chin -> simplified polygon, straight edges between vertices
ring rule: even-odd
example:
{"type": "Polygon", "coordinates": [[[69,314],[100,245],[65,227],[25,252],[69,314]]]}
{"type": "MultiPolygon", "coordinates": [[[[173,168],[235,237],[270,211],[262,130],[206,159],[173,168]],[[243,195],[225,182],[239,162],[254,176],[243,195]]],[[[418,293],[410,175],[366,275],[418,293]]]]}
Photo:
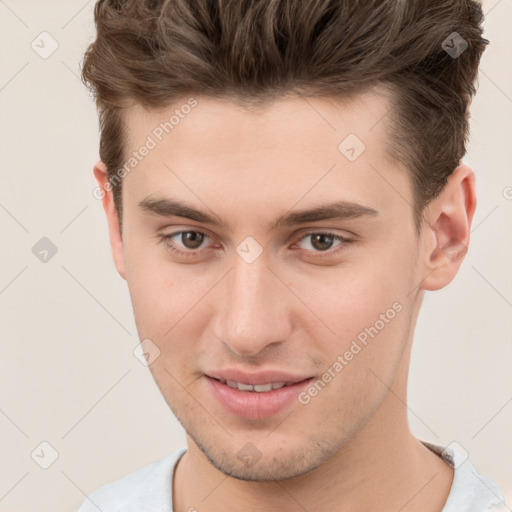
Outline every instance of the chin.
{"type": "MultiPolygon", "coordinates": [[[[211,464],[224,474],[233,478],[244,481],[263,482],[271,482],[290,479],[301,476],[315,469],[324,463],[333,453],[325,449],[320,449],[311,439],[311,448],[307,453],[304,449],[304,442],[295,447],[289,446],[273,453],[268,452],[274,448],[268,444],[261,452],[251,443],[247,443],[239,450],[234,450],[229,446],[223,447],[218,444],[199,442],[192,436],[196,444],[211,464]]],[[[264,442],[260,444],[265,446],[264,442]]]]}

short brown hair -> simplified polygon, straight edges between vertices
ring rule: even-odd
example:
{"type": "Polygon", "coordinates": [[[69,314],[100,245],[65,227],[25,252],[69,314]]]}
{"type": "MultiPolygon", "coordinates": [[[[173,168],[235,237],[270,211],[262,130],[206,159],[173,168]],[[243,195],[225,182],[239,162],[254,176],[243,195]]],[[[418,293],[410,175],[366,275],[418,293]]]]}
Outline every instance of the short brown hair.
{"type": "Polygon", "coordinates": [[[126,133],[121,111],[132,101],[149,108],[165,107],[186,94],[206,95],[251,104],[262,103],[285,94],[294,93],[310,96],[348,96],[379,85],[391,90],[393,100],[390,154],[406,165],[412,174],[416,217],[441,190],[463,156],[468,136],[468,107],[474,92],[479,61],[487,40],[482,37],[483,14],[480,4],[472,0],[123,0],[99,0],[95,7],[96,39],[85,52],[81,78],[95,96],[100,122],[100,158],[106,165],[120,219],[122,181],[111,181],[123,164],[126,133]]]}

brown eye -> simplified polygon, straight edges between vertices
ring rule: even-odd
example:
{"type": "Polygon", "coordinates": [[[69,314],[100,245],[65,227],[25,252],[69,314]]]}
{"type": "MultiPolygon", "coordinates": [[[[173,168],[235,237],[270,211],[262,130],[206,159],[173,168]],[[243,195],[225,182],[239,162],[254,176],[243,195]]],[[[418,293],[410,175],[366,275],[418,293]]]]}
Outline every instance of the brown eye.
{"type": "Polygon", "coordinates": [[[189,257],[196,257],[202,250],[201,246],[206,238],[210,237],[203,232],[192,230],[185,231],[183,230],[166,235],[161,235],[160,237],[162,242],[173,252],[180,256],[189,257]]]}
{"type": "Polygon", "coordinates": [[[194,250],[201,246],[204,239],[205,234],[197,231],[184,231],[180,233],[181,237],[181,241],[184,247],[191,250],[194,250]]]}
{"type": "Polygon", "coordinates": [[[329,232],[312,232],[307,234],[300,239],[300,243],[305,243],[305,241],[309,239],[308,247],[304,247],[308,252],[317,253],[325,252],[329,251],[332,247],[336,247],[337,245],[342,246],[349,241],[343,237],[329,232]],[[336,246],[332,246],[335,241],[339,242],[336,246]]]}
{"type": "Polygon", "coordinates": [[[299,239],[297,244],[305,258],[319,261],[323,258],[328,260],[342,255],[352,245],[356,243],[353,238],[346,237],[336,233],[327,231],[313,231],[304,235],[299,239]]]}
{"type": "Polygon", "coordinates": [[[330,249],[334,240],[335,236],[331,234],[321,233],[317,233],[310,235],[311,239],[311,245],[316,249],[320,251],[324,251],[330,249]]]}

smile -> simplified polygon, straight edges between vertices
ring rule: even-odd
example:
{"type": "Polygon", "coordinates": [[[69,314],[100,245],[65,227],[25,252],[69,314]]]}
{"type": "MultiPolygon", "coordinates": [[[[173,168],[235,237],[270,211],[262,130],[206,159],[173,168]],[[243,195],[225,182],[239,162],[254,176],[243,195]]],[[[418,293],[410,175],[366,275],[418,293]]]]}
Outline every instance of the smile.
{"type": "Polygon", "coordinates": [[[233,389],[237,389],[241,391],[258,392],[267,392],[275,389],[279,389],[292,383],[281,382],[277,382],[261,384],[255,385],[247,384],[229,380],[225,381],[221,379],[218,379],[222,382],[233,389]]]}

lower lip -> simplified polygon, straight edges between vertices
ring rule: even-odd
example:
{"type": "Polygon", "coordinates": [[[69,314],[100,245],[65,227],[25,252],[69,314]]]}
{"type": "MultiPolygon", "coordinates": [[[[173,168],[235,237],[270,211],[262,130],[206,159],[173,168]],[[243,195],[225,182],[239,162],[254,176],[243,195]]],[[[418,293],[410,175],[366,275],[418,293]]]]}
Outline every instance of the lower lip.
{"type": "Polygon", "coordinates": [[[299,393],[310,384],[311,378],[294,384],[266,392],[261,392],[241,391],[210,377],[205,376],[207,382],[212,393],[225,409],[237,416],[249,419],[262,419],[267,418],[277,413],[285,408],[296,399],[299,393]]]}

